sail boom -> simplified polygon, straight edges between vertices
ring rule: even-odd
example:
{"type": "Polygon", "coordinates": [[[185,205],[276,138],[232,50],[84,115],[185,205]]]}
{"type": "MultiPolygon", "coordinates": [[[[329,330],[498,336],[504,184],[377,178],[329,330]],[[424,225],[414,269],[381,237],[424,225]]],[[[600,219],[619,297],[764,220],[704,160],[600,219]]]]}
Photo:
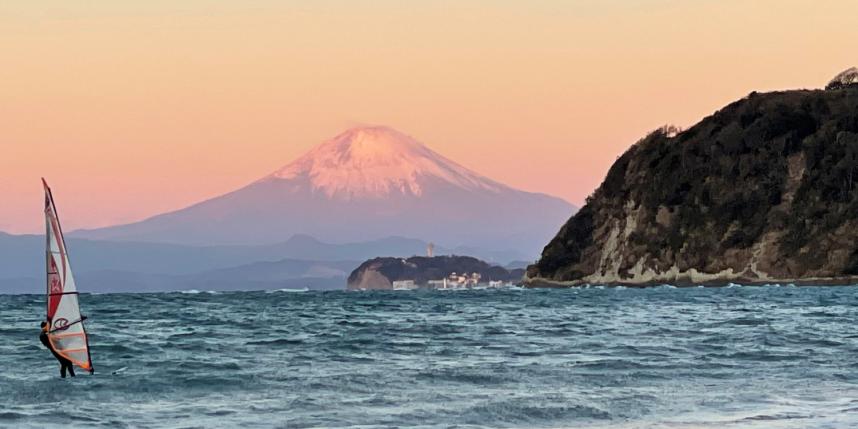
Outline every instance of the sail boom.
{"type": "Polygon", "coordinates": [[[76,291],[72,291],[70,292],[52,293],[47,294],[50,296],[63,295],[67,295],[78,294],[80,293],[76,291]]]}
{"type": "MultiPolygon", "coordinates": [[[[86,318],[84,317],[80,319],[69,323],[68,323],[61,327],[55,328],[48,333],[50,333],[59,332],[68,330],[68,328],[79,323],[83,322],[86,318]]],[[[78,335],[76,334],[69,334],[72,335],[78,335]]]]}

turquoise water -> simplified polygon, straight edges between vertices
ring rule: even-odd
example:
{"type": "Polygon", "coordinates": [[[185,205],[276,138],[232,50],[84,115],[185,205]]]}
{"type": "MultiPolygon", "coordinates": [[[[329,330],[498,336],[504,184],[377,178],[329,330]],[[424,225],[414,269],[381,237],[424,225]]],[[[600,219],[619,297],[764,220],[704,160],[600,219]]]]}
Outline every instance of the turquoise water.
{"type": "Polygon", "coordinates": [[[0,427],[222,427],[267,428],[339,427],[732,428],[841,428],[858,426],[858,287],[739,287],[735,288],[695,288],[371,292],[267,292],[81,295],[83,310],[88,316],[96,375],[60,380],[56,363],[38,341],[38,322],[45,308],[40,296],[0,296],[0,427]]]}

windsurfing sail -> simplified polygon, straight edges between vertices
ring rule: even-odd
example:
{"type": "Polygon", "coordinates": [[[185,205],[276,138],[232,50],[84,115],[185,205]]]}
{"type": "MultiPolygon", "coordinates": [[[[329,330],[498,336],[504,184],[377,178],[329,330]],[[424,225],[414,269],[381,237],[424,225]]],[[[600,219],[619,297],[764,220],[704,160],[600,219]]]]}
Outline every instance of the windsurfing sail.
{"type": "Polygon", "coordinates": [[[48,337],[53,348],[56,352],[81,368],[93,372],[93,369],[87,334],[83,323],[86,318],[80,314],[78,295],[69,260],[60,224],[51,191],[43,178],[45,194],[46,241],[47,286],[46,295],[47,307],[48,337]]]}

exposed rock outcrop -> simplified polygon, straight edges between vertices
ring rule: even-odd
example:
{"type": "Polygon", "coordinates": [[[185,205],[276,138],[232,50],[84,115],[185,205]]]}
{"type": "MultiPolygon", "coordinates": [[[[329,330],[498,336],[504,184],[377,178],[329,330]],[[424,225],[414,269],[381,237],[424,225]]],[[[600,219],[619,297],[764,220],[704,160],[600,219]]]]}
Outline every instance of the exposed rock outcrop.
{"type": "Polygon", "coordinates": [[[829,90],[807,90],[752,94],[729,105],[689,129],[673,136],[667,129],[657,130],[635,144],[613,164],[602,184],[544,249],[540,262],[528,268],[526,283],[531,286],[566,286],[585,284],[696,284],[738,282],[749,283],[858,283],[858,85],[831,85],[829,90]]]}

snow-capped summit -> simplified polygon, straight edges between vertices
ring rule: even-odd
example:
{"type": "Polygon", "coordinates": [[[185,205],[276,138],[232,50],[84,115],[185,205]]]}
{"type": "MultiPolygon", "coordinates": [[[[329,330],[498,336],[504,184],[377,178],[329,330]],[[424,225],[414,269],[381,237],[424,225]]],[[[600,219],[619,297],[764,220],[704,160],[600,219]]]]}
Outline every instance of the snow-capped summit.
{"type": "Polygon", "coordinates": [[[409,193],[417,197],[424,193],[424,185],[427,179],[438,179],[464,189],[500,192],[505,186],[477,174],[435,152],[411,137],[388,127],[374,126],[353,128],[314,148],[300,158],[272,174],[270,178],[289,180],[300,178],[307,178],[313,189],[320,191],[329,197],[347,199],[367,197],[384,197],[394,193],[409,193]]]}
{"type": "Polygon", "coordinates": [[[360,127],[348,130],[314,148],[290,164],[240,189],[177,211],[163,214],[136,223],[73,233],[77,236],[98,239],[196,244],[255,244],[281,242],[296,234],[306,234],[331,243],[355,242],[397,236],[431,241],[447,247],[466,246],[497,250],[519,249],[522,258],[536,257],[546,241],[552,237],[575,209],[563,200],[545,195],[520,191],[479,175],[433,151],[410,136],[386,127],[360,127]]]}

